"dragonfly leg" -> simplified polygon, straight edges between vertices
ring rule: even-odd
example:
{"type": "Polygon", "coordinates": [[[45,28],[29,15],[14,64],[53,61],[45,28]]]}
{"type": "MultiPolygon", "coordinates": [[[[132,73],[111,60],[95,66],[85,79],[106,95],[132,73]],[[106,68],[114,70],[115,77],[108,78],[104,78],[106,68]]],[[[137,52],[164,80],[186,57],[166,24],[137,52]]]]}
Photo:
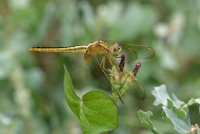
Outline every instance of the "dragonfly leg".
{"type": "Polygon", "coordinates": [[[109,73],[108,69],[106,69],[105,64],[106,59],[105,58],[107,57],[102,57],[100,64],[100,66],[102,69],[103,70],[107,73],[109,73]]]}
{"type": "Polygon", "coordinates": [[[115,65],[113,66],[118,66],[117,63],[109,53],[108,56],[107,56],[109,61],[112,66],[115,65]]]}
{"type": "MultiPolygon", "coordinates": [[[[97,60],[98,64],[104,74],[112,86],[112,90],[116,93],[121,102],[124,104],[124,103],[120,95],[120,94],[116,88],[112,85],[111,81],[106,72],[106,71],[109,72],[105,67],[105,57],[103,57],[100,63],[98,59],[97,60]]],[[[116,99],[115,100],[116,102],[116,99]]]]}

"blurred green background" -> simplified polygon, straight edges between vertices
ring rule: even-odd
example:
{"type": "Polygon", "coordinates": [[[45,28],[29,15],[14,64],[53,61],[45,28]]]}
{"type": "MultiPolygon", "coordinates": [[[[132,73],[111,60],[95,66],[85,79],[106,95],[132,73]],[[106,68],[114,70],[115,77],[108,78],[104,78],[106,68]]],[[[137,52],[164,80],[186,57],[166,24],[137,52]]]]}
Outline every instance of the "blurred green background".
{"type": "MultiPolygon", "coordinates": [[[[146,90],[146,96],[145,100],[138,100],[131,89],[123,98],[125,104],[119,106],[119,119],[120,127],[109,134],[147,134],[151,132],[143,127],[138,118],[136,112],[140,109],[145,111],[150,110],[154,113],[153,122],[165,134],[175,133],[172,126],[166,120],[162,120],[161,108],[153,106],[154,99],[151,93],[155,86],[166,84],[169,93],[174,93],[182,100],[187,101],[191,98],[196,98],[200,96],[200,59],[200,0],[130,0],[104,0],[100,1],[92,0],[12,0],[1,0],[0,3],[0,133],[5,134],[78,134],[82,133],[78,119],[72,113],[66,103],[63,88],[63,74],[64,76],[63,64],[66,65],[71,75],[77,93],[81,94],[93,89],[102,89],[108,93],[111,87],[96,64],[85,64],[82,55],[71,54],[47,53],[29,53],[28,48],[36,46],[46,46],[57,47],[87,44],[100,39],[107,40],[113,42],[133,44],[140,44],[152,47],[156,52],[156,56],[150,59],[142,60],[142,68],[138,74],[138,78],[140,82],[146,90]]],[[[190,114],[192,119],[192,123],[200,123],[200,119],[197,105],[190,108],[190,114]]],[[[126,67],[131,70],[134,66],[134,62],[129,62],[126,67]]]]}

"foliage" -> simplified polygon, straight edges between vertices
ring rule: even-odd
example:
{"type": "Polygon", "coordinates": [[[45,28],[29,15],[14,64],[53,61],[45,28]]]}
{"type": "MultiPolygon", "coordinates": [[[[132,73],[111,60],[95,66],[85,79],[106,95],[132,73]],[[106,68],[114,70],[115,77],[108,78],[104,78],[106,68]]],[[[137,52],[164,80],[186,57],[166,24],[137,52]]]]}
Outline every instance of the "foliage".
{"type": "Polygon", "coordinates": [[[156,130],[158,129],[154,127],[150,119],[151,116],[153,116],[153,113],[151,111],[145,112],[144,112],[141,110],[140,109],[137,113],[139,117],[139,118],[141,121],[147,128],[151,129],[151,131],[155,134],[159,134],[158,130],[156,130]]]}
{"type": "MultiPolygon", "coordinates": [[[[190,99],[187,104],[177,98],[174,94],[170,97],[166,90],[166,89],[165,85],[162,85],[158,87],[155,87],[155,90],[151,93],[155,96],[156,100],[154,101],[154,105],[156,106],[160,105],[162,106],[163,114],[163,119],[169,120],[173,125],[175,130],[179,133],[182,134],[198,134],[200,133],[200,129],[198,125],[199,124],[194,123],[194,125],[191,125],[191,121],[189,111],[189,106],[195,105],[196,104],[200,105],[200,98],[194,99],[190,99]]],[[[158,133],[150,120],[150,116],[154,115],[149,111],[147,112],[139,111],[138,114],[142,123],[146,125],[149,129],[150,128],[153,133],[158,134],[158,133]]]]}
{"type": "MultiPolygon", "coordinates": [[[[115,134],[150,133],[150,130],[145,129],[138,118],[137,113],[139,109],[146,111],[152,111],[153,115],[151,118],[153,126],[163,133],[172,134],[177,133],[170,119],[171,112],[183,117],[187,115],[189,110],[191,124],[194,131],[200,123],[198,104],[190,105],[198,101],[190,98],[199,98],[200,94],[200,69],[199,53],[200,47],[200,36],[199,10],[200,0],[152,0],[117,1],[109,0],[105,1],[85,0],[83,1],[73,0],[1,0],[0,9],[0,116],[0,133],[16,133],[59,134],[63,133],[72,134],[77,134],[81,133],[79,123],[74,118],[66,105],[66,101],[63,91],[63,64],[66,64],[73,80],[75,90],[78,95],[93,89],[104,89],[105,92],[110,91],[110,85],[95,64],[90,65],[84,63],[81,55],[65,54],[30,53],[27,48],[38,46],[42,46],[59,47],[86,44],[101,39],[124,44],[131,44],[146,45],[151,47],[155,50],[156,55],[153,59],[141,60],[142,66],[137,76],[138,80],[144,88],[146,93],[146,100],[139,100],[135,98],[134,88],[130,89],[122,98],[125,104],[119,105],[118,116],[120,127],[110,133],[115,134]],[[173,106],[174,99],[173,95],[165,103],[171,103],[165,110],[170,113],[165,115],[167,121],[162,121],[162,116],[163,108],[152,106],[154,99],[151,92],[156,85],[160,85],[162,83],[167,85],[169,94],[176,94],[185,105],[186,108],[177,111],[177,106],[173,106]]],[[[128,60],[125,69],[132,70],[134,63],[132,55],[127,53],[128,60]]],[[[184,119],[186,126],[189,126],[184,119]]]]}
{"type": "Polygon", "coordinates": [[[113,100],[107,95],[101,91],[99,90],[94,90],[86,93],[82,98],[82,99],[79,98],[74,91],[74,90],[70,76],[66,68],[65,66],[65,69],[64,88],[67,102],[70,108],[73,112],[79,119],[81,123],[83,130],[85,134],[98,134],[105,131],[111,130],[114,128],[118,127],[117,107],[113,100]]]}

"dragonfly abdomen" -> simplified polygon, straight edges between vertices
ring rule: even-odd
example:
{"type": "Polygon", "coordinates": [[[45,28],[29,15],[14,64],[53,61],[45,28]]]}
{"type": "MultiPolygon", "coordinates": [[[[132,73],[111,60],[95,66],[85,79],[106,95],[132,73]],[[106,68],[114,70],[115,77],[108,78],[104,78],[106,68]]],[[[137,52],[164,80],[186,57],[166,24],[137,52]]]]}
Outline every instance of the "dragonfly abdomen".
{"type": "Polygon", "coordinates": [[[71,47],[34,47],[29,49],[29,51],[36,52],[60,52],[75,53],[85,53],[88,47],[89,46],[75,46],[71,47]]]}

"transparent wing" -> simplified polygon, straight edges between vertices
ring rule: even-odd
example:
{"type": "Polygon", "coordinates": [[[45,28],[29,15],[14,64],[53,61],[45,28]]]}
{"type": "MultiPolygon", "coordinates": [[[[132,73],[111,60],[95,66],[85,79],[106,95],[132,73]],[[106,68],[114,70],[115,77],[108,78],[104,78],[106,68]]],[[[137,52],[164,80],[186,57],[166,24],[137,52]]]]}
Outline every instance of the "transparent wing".
{"type": "Polygon", "coordinates": [[[144,88],[143,88],[137,79],[135,79],[134,78],[133,83],[130,87],[130,90],[133,91],[134,96],[139,99],[143,99],[141,100],[145,99],[146,96],[144,88]]]}
{"type": "Polygon", "coordinates": [[[145,95],[145,90],[144,89],[136,78],[133,78],[131,82],[131,84],[130,82],[127,86],[124,82],[120,87],[119,90],[120,90],[120,94],[124,95],[123,94],[127,91],[125,90],[129,90],[132,94],[133,92],[133,95],[137,98],[142,100],[145,99],[146,93],[145,95]]]}
{"type": "Polygon", "coordinates": [[[122,48],[124,52],[125,50],[127,54],[132,56],[130,57],[134,59],[131,60],[143,59],[146,59],[151,58],[155,56],[155,51],[150,47],[139,45],[120,45],[122,48]]]}

